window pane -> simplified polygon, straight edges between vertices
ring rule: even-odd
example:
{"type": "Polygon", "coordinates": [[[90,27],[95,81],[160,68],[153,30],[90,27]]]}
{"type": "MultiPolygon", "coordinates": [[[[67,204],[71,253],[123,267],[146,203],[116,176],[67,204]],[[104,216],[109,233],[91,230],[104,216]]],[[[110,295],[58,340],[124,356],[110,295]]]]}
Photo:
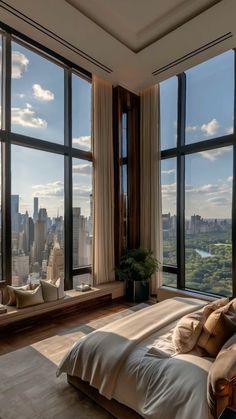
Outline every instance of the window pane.
{"type": "Polygon", "coordinates": [[[2,174],[1,163],[2,165],[1,154],[2,156],[1,150],[2,148],[0,143],[0,282],[3,278],[2,269],[2,212],[1,201],[2,193],[1,195],[2,185],[2,174]]]}
{"type": "Polygon", "coordinates": [[[93,207],[92,184],[92,164],[91,162],[73,158],[73,163],[73,268],[77,268],[83,266],[91,265],[92,261],[92,245],[93,223],[93,207]]]}
{"type": "Polygon", "coordinates": [[[163,150],[176,147],[177,133],[177,99],[178,85],[178,81],[177,77],[173,77],[160,83],[160,126],[161,146],[161,150],[163,150]]]}
{"type": "Polygon", "coordinates": [[[232,184],[233,162],[233,151],[232,147],[226,147],[224,148],[201,152],[193,155],[186,156],[186,212],[185,230],[186,260],[186,287],[206,292],[210,292],[228,296],[232,294],[232,222],[231,218],[232,204],[232,184]]]}
{"type": "Polygon", "coordinates": [[[36,53],[14,42],[12,44],[12,92],[11,99],[12,103],[11,114],[11,128],[13,132],[57,143],[64,144],[64,70],[60,67],[36,53]]]}
{"type": "Polygon", "coordinates": [[[59,155],[21,147],[13,145],[12,148],[12,187],[11,206],[12,228],[12,281],[13,285],[21,285],[27,283],[27,281],[38,282],[39,278],[56,279],[64,275],[64,157],[59,155]]]}
{"type": "Polygon", "coordinates": [[[127,132],[128,134],[127,127],[127,114],[126,112],[122,114],[122,147],[121,145],[122,151],[122,158],[126,158],[127,156],[127,132]]]}
{"type": "Polygon", "coordinates": [[[91,83],[74,74],[72,76],[72,147],[80,149],[87,151],[91,151],[91,94],[92,88],[91,83]]]}
{"type": "Polygon", "coordinates": [[[187,85],[186,96],[186,143],[191,143],[217,137],[226,135],[233,132],[234,96],[234,55],[233,51],[228,51],[191,69],[186,72],[186,81],[187,85]]]}
{"type": "Polygon", "coordinates": [[[121,213],[123,217],[123,229],[121,237],[123,238],[122,249],[125,251],[127,249],[128,229],[128,224],[127,226],[128,218],[128,195],[127,190],[128,192],[127,175],[128,177],[127,168],[127,164],[123,164],[122,167],[122,204],[121,213]]]}
{"type": "Polygon", "coordinates": [[[166,159],[161,161],[161,172],[162,194],[162,208],[163,242],[163,263],[169,265],[176,265],[177,262],[176,257],[176,158],[172,158],[170,159],[166,159]]]}
{"type": "Polygon", "coordinates": [[[171,287],[177,288],[177,275],[172,273],[167,272],[163,272],[163,285],[171,287]]]}
{"type": "Polygon", "coordinates": [[[0,35],[0,129],[2,128],[1,123],[1,118],[2,120],[1,116],[2,102],[2,35],[0,35]]]}

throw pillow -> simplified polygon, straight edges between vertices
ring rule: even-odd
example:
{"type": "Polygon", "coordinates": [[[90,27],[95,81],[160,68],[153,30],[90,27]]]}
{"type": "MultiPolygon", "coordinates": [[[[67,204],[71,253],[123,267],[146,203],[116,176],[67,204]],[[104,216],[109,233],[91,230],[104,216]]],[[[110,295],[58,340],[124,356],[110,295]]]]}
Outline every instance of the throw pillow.
{"type": "Polygon", "coordinates": [[[9,299],[7,303],[8,306],[15,306],[16,304],[15,290],[30,290],[30,285],[29,284],[19,287],[15,287],[8,285],[7,286],[7,290],[9,299]]]}
{"type": "Polygon", "coordinates": [[[64,297],[64,280],[60,278],[55,281],[51,280],[40,280],[41,285],[42,287],[43,297],[45,302],[48,302],[57,300],[64,297]]]}
{"type": "Polygon", "coordinates": [[[16,304],[17,308],[22,308],[40,304],[44,302],[42,293],[42,289],[41,285],[37,285],[39,286],[33,290],[15,290],[16,304]]]}
{"type": "Polygon", "coordinates": [[[195,346],[201,333],[204,322],[203,309],[196,312],[191,313],[181,318],[178,322],[174,330],[173,335],[173,342],[177,353],[186,353],[191,351],[195,346]]]}
{"type": "Polygon", "coordinates": [[[204,325],[200,336],[197,345],[206,351],[206,353],[212,357],[216,357],[219,352],[224,344],[236,331],[236,298],[226,305],[214,311],[207,319],[204,325]]]}

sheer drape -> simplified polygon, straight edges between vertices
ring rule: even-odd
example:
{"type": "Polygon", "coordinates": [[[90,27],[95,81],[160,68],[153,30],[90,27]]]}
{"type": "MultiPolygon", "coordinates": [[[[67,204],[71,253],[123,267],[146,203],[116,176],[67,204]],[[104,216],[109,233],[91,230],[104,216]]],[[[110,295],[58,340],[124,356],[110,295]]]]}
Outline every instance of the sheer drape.
{"type": "Polygon", "coordinates": [[[98,284],[114,280],[114,179],[113,156],[112,108],[112,85],[108,82],[93,76],[93,144],[94,166],[94,258],[93,271],[95,284],[98,284]]]}
{"type": "MultiPolygon", "coordinates": [[[[159,122],[159,86],[155,85],[141,92],[141,181],[141,219],[140,223],[141,235],[141,246],[152,250],[156,258],[161,262],[162,260],[162,220],[161,197],[160,159],[160,145],[159,122]]],[[[158,272],[151,277],[151,294],[157,294],[157,289],[161,286],[162,280],[162,268],[158,272]]]]}

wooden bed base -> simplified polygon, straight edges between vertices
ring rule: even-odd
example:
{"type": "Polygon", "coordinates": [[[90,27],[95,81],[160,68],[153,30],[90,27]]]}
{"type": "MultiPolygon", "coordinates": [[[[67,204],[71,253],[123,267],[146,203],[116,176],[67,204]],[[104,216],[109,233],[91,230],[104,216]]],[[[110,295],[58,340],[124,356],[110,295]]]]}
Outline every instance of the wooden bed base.
{"type": "Polygon", "coordinates": [[[99,394],[98,390],[91,386],[86,382],[77,377],[67,375],[67,379],[68,383],[84,393],[86,395],[111,414],[118,419],[141,419],[142,417],[137,413],[133,410],[118,402],[113,399],[109,400],[100,394],[99,394]]]}

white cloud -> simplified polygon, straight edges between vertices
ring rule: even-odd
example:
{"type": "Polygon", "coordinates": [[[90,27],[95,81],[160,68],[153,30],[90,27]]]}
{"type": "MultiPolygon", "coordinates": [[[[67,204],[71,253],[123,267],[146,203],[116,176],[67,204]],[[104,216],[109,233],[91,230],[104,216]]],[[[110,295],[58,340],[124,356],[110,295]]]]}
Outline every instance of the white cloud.
{"type": "Polygon", "coordinates": [[[227,179],[227,182],[232,182],[233,180],[233,176],[229,176],[227,179]]]}
{"type": "Polygon", "coordinates": [[[198,126],[192,126],[190,125],[186,127],[186,132],[194,132],[198,131],[200,127],[198,126]]]}
{"type": "Polygon", "coordinates": [[[218,159],[219,157],[228,152],[231,152],[232,150],[232,148],[230,147],[224,147],[224,148],[209,150],[198,153],[201,154],[202,157],[207,159],[211,161],[214,161],[218,159]]]}
{"type": "Polygon", "coordinates": [[[50,101],[54,100],[54,93],[49,90],[44,89],[38,84],[34,84],[32,87],[34,97],[39,100],[42,101],[50,101]]]}
{"type": "Polygon", "coordinates": [[[34,196],[36,196],[40,198],[52,198],[59,197],[64,195],[64,183],[61,181],[56,181],[54,182],[48,183],[44,185],[41,184],[32,186],[32,188],[34,191],[34,196]]]}
{"type": "Polygon", "coordinates": [[[25,98],[26,95],[24,93],[20,93],[15,95],[21,99],[25,98]]]}
{"type": "Polygon", "coordinates": [[[73,187],[73,195],[77,197],[84,197],[88,198],[88,196],[92,193],[92,189],[91,185],[74,184],[73,187]]]}
{"type": "Polygon", "coordinates": [[[73,165],[73,173],[84,175],[90,175],[92,172],[92,168],[90,164],[80,164],[76,165],[73,165]]]}
{"type": "Polygon", "coordinates": [[[161,173],[164,174],[169,175],[174,173],[177,171],[175,169],[172,169],[168,170],[162,170],[161,173]]]}
{"type": "Polygon", "coordinates": [[[226,134],[231,135],[229,134],[233,134],[234,128],[233,130],[233,126],[229,127],[226,129],[226,134]]]}
{"type": "Polygon", "coordinates": [[[201,131],[207,136],[211,136],[216,134],[220,126],[219,122],[215,119],[217,118],[213,118],[210,122],[206,123],[201,126],[201,131]]]}
{"type": "Polygon", "coordinates": [[[213,118],[212,120],[208,122],[201,125],[190,125],[186,127],[186,132],[189,133],[195,133],[197,134],[201,132],[203,133],[205,137],[210,137],[217,134],[218,131],[220,127],[220,125],[216,118],[213,118]]]}
{"type": "Polygon", "coordinates": [[[24,72],[28,70],[27,69],[29,63],[29,59],[22,53],[18,51],[13,51],[12,54],[12,78],[14,79],[18,79],[22,78],[24,72]]]}
{"type": "Polygon", "coordinates": [[[20,125],[24,127],[41,128],[46,128],[47,126],[47,121],[37,116],[35,111],[33,110],[31,105],[29,104],[25,104],[27,105],[23,108],[17,107],[13,107],[11,111],[12,111],[12,124],[15,125],[20,125]]]}
{"type": "Polygon", "coordinates": [[[91,136],[80,136],[80,137],[72,139],[72,144],[75,145],[79,145],[82,149],[86,150],[90,150],[91,144],[91,136]]]}

